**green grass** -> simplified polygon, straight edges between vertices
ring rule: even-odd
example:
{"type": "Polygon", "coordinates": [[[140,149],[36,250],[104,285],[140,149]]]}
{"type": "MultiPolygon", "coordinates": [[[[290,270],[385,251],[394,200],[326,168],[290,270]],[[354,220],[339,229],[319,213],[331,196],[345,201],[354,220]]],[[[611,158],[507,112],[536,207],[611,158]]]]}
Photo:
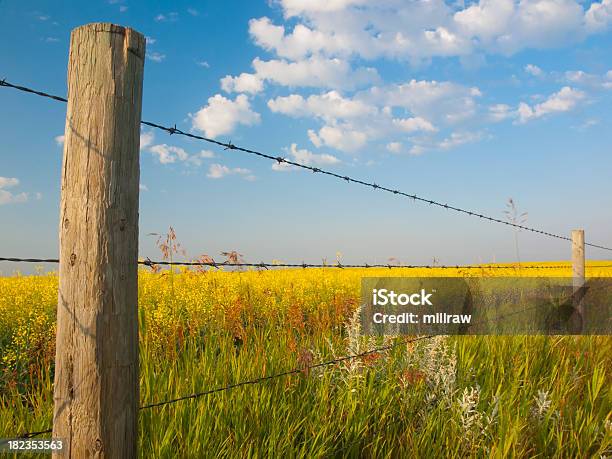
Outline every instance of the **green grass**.
{"type": "MultiPolygon", "coordinates": [[[[610,339],[603,337],[465,337],[448,339],[447,350],[456,349],[456,381],[440,382],[428,374],[423,359],[439,359],[431,364],[443,373],[453,366],[452,352],[431,352],[431,342],[422,341],[409,353],[404,345],[367,367],[351,371],[341,365],[305,374],[293,375],[140,412],[140,456],[145,457],[544,457],[600,457],[611,453],[610,411],[612,404],[609,379],[610,339]],[[465,388],[480,388],[474,412],[459,406],[465,388]],[[546,392],[551,405],[538,414],[535,401],[540,390],[546,392]],[[474,417],[474,428],[463,426],[474,417]]],[[[188,342],[174,361],[164,363],[141,349],[141,398],[145,404],[282,371],[300,364],[294,356],[288,356],[283,338],[263,331],[237,351],[231,336],[209,338],[206,342],[188,342]]],[[[21,431],[48,428],[52,410],[51,383],[48,377],[42,379],[32,392],[18,399],[18,394],[4,394],[0,408],[0,436],[9,436],[21,431]]],[[[320,349],[329,348],[320,340],[320,349]]]]}
{"type": "MultiPolygon", "coordinates": [[[[271,457],[543,457],[610,457],[612,453],[612,413],[611,368],[612,340],[608,337],[545,337],[541,336],[475,337],[440,337],[406,345],[397,337],[391,341],[401,343],[389,352],[237,388],[140,412],[139,456],[146,458],[271,457]]],[[[181,308],[181,278],[176,278],[176,298],[156,294],[155,302],[145,290],[141,292],[140,394],[143,405],[259,377],[369,349],[383,342],[356,336],[356,325],[347,314],[338,321],[325,322],[309,306],[302,322],[291,319],[291,305],[265,317],[242,310],[241,345],[235,341],[236,331],[222,318],[233,310],[213,311],[210,321],[199,321],[197,327],[182,326],[194,322],[190,312],[181,308]],[[167,305],[171,301],[173,331],[160,335],[153,312],[167,305]]],[[[52,364],[39,361],[35,358],[21,365],[20,381],[0,385],[0,437],[11,437],[21,432],[47,429],[52,424],[52,364]]],[[[321,297],[319,308],[340,308],[337,296],[321,297]]],[[[247,288],[237,294],[240,299],[255,294],[247,288]]],[[[12,340],[7,332],[5,342],[12,340]]]]}

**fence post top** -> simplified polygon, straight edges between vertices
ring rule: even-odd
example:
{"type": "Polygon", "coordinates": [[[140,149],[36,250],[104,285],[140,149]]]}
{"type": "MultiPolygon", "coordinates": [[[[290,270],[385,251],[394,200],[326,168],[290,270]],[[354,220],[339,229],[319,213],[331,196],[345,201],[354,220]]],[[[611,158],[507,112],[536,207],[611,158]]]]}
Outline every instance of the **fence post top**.
{"type": "Polygon", "coordinates": [[[130,36],[131,40],[129,41],[136,41],[139,47],[144,47],[146,41],[144,35],[138,31],[132,28],[111,23],[101,22],[95,22],[82,25],[77,27],[72,30],[71,35],[74,36],[75,34],[91,32],[117,34],[125,36],[130,36]]]}
{"type": "Polygon", "coordinates": [[[126,30],[130,30],[139,34],[142,35],[134,29],[129,27],[107,22],[92,22],[75,27],[72,31],[76,31],[88,29],[92,29],[97,32],[104,32],[119,33],[124,34],[126,30]]]}

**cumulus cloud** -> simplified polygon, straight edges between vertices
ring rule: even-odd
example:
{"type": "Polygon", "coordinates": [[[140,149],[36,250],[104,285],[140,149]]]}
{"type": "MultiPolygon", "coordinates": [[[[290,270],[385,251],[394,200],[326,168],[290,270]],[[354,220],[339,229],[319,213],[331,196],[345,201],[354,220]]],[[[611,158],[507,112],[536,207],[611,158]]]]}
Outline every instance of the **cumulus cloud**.
{"type": "MultiPolygon", "coordinates": [[[[338,164],[341,161],[336,157],[329,154],[319,154],[313,153],[306,149],[299,149],[295,143],[291,143],[289,150],[289,153],[293,161],[300,164],[308,166],[321,166],[338,164]]],[[[297,167],[284,163],[275,163],[272,167],[273,170],[278,171],[289,171],[294,169],[297,167]]]]}
{"type": "Polygon", "coordinates": [[[392,153],[400,153],[402,150],[402,144],[399,142],[391,142],[386,145],[386,149],[392,153]]]}
{"type": "Polygon", "coordinates": [[[260,122],[260,115],[252,110],[247,96],[243,94],[238,95],[235,100],[228,99],[218,94],[208,99],[208,104],[191,116],[194,129],[202,131],[209,137],[214,138],[218,136],[231,133],[239,125],[252,125],[260,122]]]}
{"type": "Polygon", "coordinates": [[[308,12],[309,13],[321,13],[344,10],[349,6],[366,4],[368,0],[283,0],[282,3],[286,16],[289,17],[308,12]]]}
{"type": "Polygon", "coordinates": [[[228,93],[234,92],[255,94],[263,90],[263,81],[255,74],[243,73],[236,77],[228,75],[221,79],[221,86],[224,91],[228,93]]]}
{"type": "Polygon", "coordinates": [[[577,0],[477,0],[473,2],[446,2],[438,0],[416,2],[349,0],[274,0],[281,8],[283,16],[273,20],[265,16],[249,20],[249,34],[255,44],[269,53],[268,57],[255,57],[248,72],[225,76],[220,82],[223,92],[239,94],[233,100],[217,94],[192,117],[193,127],[212,137],[230,133],[239,125],[251,125],[260,122],[260,115],[253,111],[248,95],[257,94],[274,85],[289,88],[285,93],[275,92],[266,103],[271,112],[297,118],[309,118],[315,123],[307,128],[309,141],[317,148],[328,148],[351,153],[375,142],[393,152],[408,151],[416,155],[431,149],[446,149],[482,139],[484,135],[474,127],[475,123],[511,120],[522,123],[553,113],[570,110],[586,96],[588,88],[606,88],[612,85],[612,77],[571,74],[547,73],[534,63],[527,64],[523,71],[535,77],[554,76],[564,79],[565,88],[548,98],[524,103],[500,103],[487,94],[487,105],[479,88],[449,81],[411,79],[394,83],[385,83],[375,67],[380,59],[425,66],[436,57],[458,57],[461,63],[482,59],[488,54],[511,55],[526,49],[545,49],[579,42],[594,33],[602,33],[610,28],[609,13],[610,0],[604,0],[588,5],[577,0]]]}
{"type": "Polygon", "coordinates": [[[199,166],[203,164],[203,160],[208,159],[214,158],[215,156],[213,152],[208,150],[203,150],[195,154],[189,156],[185,161],[195,166],[199,166]]]}
{"type": "Polygon", "coordinates": [[[0,189],[10,188],[13,187],[18,186],[20,182],[19,179],[15,178],[5,177],[0,177],[0,189]]]}
{"type": "Polygon", "coordinates": [[[357,92],[351,97],[345,96],[335,90],[305,97],[299,94],[276,97],[268,101],[268,106],[272,112],[279,113],[294,117],[309,117],[323,122],[323,127],[308,130],[309,139],[315,147],[327,146],[346,152],[355,152],[371,141],[394,135],[408,135],[416,133],[434,134],[443,127],[454,126],[463,122],[473,116],[477,110],[477,99],[481,94],[478,88],[464,86],[449,82],[425,81],[412,80],[405,83],[380,86],[357,92]],[[404,117],[394,117],[394,110],[409,114],[404,117]]]}
{"type": "Polygon", "coordinates": [[[168,144],[157,144],[159,145],[154,145],[149,148],[149,151],[154,154],[157,155],[158,159],[161,164],[167,164],[174,163],[178,160],[185,161],[190,157],[185,150],[179,147],[167,145],[168,144]]]}
{"type": "Polygon", "coordinates": [[[59,135],[55,137],[54,140],[58,146],[63,146],[65,140],[65,136],[63,135],[59,135]]]}
{"type": "Polygon", "coordinates": [[[519,123],[525,123],[531,120],[543,117],[550,114],[570,111],[586,98],[586,94],[582,91],[566,86],[559,91],[549,96],[544,102],[531,106],[524,102],[520,103],[517,111],[519,123]]]}
{"type": "Polygon", "coordinates": [[[456,131],[458,132],[452,132],[450,136],[444,139],[438,143],[438,147],[444,149],[450,149],[463,144],[476,142],[482,139],[485,135],[481,132],[456,131]]]}
{"type": "Polygon", "coordinates": [[[393,123],[397,126],[402,130],[407,132],[411,132],[422,131],[433,132],[437,130],[430,122],[423,118],[419,117],[410,117],[412,118],[400,119],[393,119],[393,123]]]}
{"type": "Polygon", "coordinates": [[[255,178],[251,173],[250,169],[242,168],[230,168],[221,164],[215,163],[210,165],[208,170],[207,177],[213,179],[219,179],[225,177],[229,175],[239,175],[243,176],[246,180],[251,180],[255,178]]]}
{"type": "Polygon", "coordinates": [[[353,152],[363,147],[366,143],[368,139],[367,135],[363,131],[337,126],[324,126],[317,132],[310,130],[308,131],[308,135],[311,141],[316,147],[320,147],[324,145],[346,152],[353,152]]]}
{"type": "Polygon", "coordinates": [[[27,193],[23,192],[19,193],[14,193],[6,189],[11,188],[18,186],[20,183],[19,179],[12,177],[0,177],[0,205],[10,204],[21,203],[27,202],[29,197],[27,193]]]}
{"type": "Polygon", "coordinates": [[[585,22],[588,31],[593,33],[605,31],[612,23],[612,0],[603,0],[600,2],[592,2],[585,15],[585,22]]]}
{"type": "Polygon", "coordinates": [[[328,59],[316,56],[294,62],[275,59],[267,61],[255,58],[252,64],[257,76],[262,79],[284,86],[295,87],[334,88],[354,89],[369,84],[377,82],[379,78],[378,72],[373,68],[358,67],[354,71],[348,61],[337,58],[328,59]]]}
{"type": "Polygon", "coordinates": [[[154,140],[154,133],[153,131],[143,132],[141,130],[140,137],[140,150],[144,150],[152,144],[154,140]]]}
{"type": "Polygon", "coordinates": [[[482,0],[459,7],[457,3],[437,1],[425,2],[399,2],[395,0],[380,0],[376,2],[361,0],[279,0],[286,18],[292,18],[293,27],[275,24],[269,17],[252,19],[249,24],[249,31],[254,42],[265,50],[276,53],[280,57],[299,61],[310,56],[343,57],[356,56],[366,59],[375,59],[381,57],[413,61],[421,61],[437,56],[463,56],[482,52],[510,54],[529,48],[542,49],[579,41],[591,34],[608,30],[612,21],[612,1],[593,2],[586,10],[578,0],[482,0]]]}
{"type": "Polygon", "coordinates": [[[188,165],[199,166],[204,162],[202,160],[214,158],[214,153],[208,150],[204,150],[190,155],[185,149],[173,145],[161,144],[153,144],[155,139],[154,131],[141,132],[140,137],[140,148],[141,152],[148,152],[157,157],[158,161],[162,164],[171,164],[181,162],[188,165]]]}
{"type": "Polygon", "coordinates": [[[525,72],[529,73],[530,75],[538,77],[543,75],[543,72],[541,68],[536,65],[532,64],[527,64],[524,68],[525,72]]]}
{"type": "Polygon", "coordinates": [[[329,91],[329,92],[304,98],[300,95],[294,94],[269,100],[268,105],[271,111],[295,117],[306,116],[315,116],[326,120],[354,118],[373,114],[377,111],[376,107],[367,104],[362,101],[343,97],[336,91],[329,91]]]}
{"type": "Polygon", "coordinates": [[[482,95],[477,87],[469,87],[446,81],[442,82],[412,79],[408,82],[400,84],[393,84],[381,87],[373,87],[366,91],[358,93],[356,97],[360,100],[382,106],[406,108],[414,115],[434,123],[456,123],[471,117],[476,113],[477,99],[482,95]]]}
{"type": "Polygon", "coordinates": [[[612,70],[602,75],[598,75],[585,72],[581,70],[576,71],[568,71],[564,73],[564,80],[572,84],[597,90],[602,89],[612,89],[612,70]]]}
{"type": "Polygon", "coordinates": [[[494,122],[502,121],[515,116],[515,113],[510,105],[504,104],[496,104],[488,107],[489,113],[489,119],[494,122]]]}

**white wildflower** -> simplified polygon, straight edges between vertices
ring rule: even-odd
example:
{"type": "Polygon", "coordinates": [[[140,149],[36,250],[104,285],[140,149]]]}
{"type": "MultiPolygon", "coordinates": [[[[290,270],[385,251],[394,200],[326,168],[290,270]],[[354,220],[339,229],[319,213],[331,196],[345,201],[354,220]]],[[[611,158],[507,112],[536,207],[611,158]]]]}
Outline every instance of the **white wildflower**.
{"type": "Polygon", "coordinates": [[[537,419],[538,421],[542,421],[546,416],[549,412],[551,407],[551,400],[547,397],[549,397],[548,391],[538,390],[537,396],[534,397],[534,405],[531,412],[533,418],[537,419]]]}

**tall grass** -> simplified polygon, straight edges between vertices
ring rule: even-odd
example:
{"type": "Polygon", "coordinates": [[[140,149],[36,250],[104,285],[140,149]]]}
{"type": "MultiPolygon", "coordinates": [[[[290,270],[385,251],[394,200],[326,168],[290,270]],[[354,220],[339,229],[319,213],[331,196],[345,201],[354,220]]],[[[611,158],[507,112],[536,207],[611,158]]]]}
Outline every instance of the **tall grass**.
{"type": "MultiPolygon", "coordinates": [[[[598,457],[612,454],[612,400],[610,363],[612,340],[608,337],[440,337],[404,345],[351,362],[345,362],[140,412],[140,455],[144,457],[598,457]]],[[[359,280],[366,270],[186,272],[172,275],[141,272],[139,282],[141,401],[143,405],[283,371],[381,345],[384,341],[359,336],[354,315],[359,293],[359,280]]],[[[9,437],[24,431],[42,430],[51,426],[53,363],[53,326],[57,278],[53,275],[0,278],[0,341],[3,365],[0,386],[0,437],[9,437]]],[[[424,275],[416,270],[397,270],[392,275],[424,275]]],[[[427,275],[458,275],[445,270],[427,271],[427,275]]],[[[389,270],[369,270],[366,275],[390,275],[389,270]]],[[[549,269],[536,275],[569,275],[549,269]]],[[[483,273],[498,276],[504,270],[483,273]]]]}

